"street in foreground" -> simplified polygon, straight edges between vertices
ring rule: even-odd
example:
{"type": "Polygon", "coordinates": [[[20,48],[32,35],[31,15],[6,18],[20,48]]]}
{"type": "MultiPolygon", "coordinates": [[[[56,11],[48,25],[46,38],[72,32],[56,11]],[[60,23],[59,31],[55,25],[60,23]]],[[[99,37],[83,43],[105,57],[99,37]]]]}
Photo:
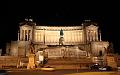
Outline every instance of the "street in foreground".
{"type": "MultiPolygon", "coordinates": [[[[47,71],[33,70],[7,70],[6,73],[8,75],[27,75],[25,74],[30,75],[89,75],[87,74],[92,75],[120,75],[120,72],[116,71],[99,71],[85,70],[59,70],[51,71],[47,71]]],[[[0,75],[2,75],[1,73],[0,75]]],[[[4,75],[4,74],[3,73],[3,75],[4,75]]]]}

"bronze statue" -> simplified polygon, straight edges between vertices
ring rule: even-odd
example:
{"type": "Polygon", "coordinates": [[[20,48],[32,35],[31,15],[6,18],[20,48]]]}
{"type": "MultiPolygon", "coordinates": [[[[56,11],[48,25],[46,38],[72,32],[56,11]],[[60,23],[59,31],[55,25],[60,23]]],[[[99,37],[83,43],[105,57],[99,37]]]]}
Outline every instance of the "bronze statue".
{"type": "Polygon", "coordinates": [[[64,39],[63,34],[64,36],[63,30],[61,28],[60,33],[59,44],[59,45],[63,45],[64,39]]]}
{"type": "Polygon", "coordinates": [[[30,48],[30,53],[33,54],[35,53],[34,45],[31,41],[30,48]]]}
{"type": "Polygon", "coordinates": [[[59,45],[63,45],[64,38],[62,37],[60,37],[59,41],[59,45]]]}
{"type": "Polygon", "coordinates": [[[63,36],[64,34],[62,28],[60,31],[60,36],[63,36]]]}

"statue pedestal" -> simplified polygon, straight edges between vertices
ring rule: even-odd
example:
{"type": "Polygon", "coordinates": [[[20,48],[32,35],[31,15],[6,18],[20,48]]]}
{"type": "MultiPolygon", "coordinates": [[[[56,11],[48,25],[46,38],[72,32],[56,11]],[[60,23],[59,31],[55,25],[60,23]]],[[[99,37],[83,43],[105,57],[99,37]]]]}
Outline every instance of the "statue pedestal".
{"type": "Polygon", "coordinates": [[[117,68],[117,62],[116,64],[115,56],[113,54],[109,54],[107,55],[106,56],[107,62],[107,66],[109,66],[113,68],[117,68]]]}
{"type": "Polygon", "coordinates": [[[29,54],[29,61],[27,67],[27,69],[35,69],[35,54],[29,54]]]}

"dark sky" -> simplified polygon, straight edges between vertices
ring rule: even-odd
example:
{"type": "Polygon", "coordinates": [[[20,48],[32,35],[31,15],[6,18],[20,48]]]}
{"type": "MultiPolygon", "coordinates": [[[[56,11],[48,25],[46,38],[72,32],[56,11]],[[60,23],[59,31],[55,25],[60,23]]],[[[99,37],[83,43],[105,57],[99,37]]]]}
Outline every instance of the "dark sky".
{"type": "Polygon", "coordinates": [[[110,2],[100,2],[92,3],[86,2],[74,3],[54,2],[56,3],[50,2],[52,3],[47,2],[41,3],[43,2],[32,2],[18,1],[14,2],[8,1],[6,7],[3,8],[3,14],[1,14],[1,18],[0,33],[1,37],[0,38],[0,45],[1,49],[4,45],[5,47],[5,43],[10,41],[11,40],[17,40],[17,35],[18,25],[19,27],[18,23],[24,20],[24,18],[28,16],[32,16],[36,22],[37,22],[40,24],[53,24],[54,22],[57,24],[75,24],[79,24],[80,25],[83,20],[86,19],[90,18],[93,21],[97,22],[99,26],[102,31],[102,38],[103,40],[107,40],[114,43],[115,52],[119,52],[120,54],[120,47],[119,49],[120,43],[119,28],[120,16],[119,7],[118,5],[113,3],[114,2],[108,3],[110,2]],[[65,4],[62,4],[63,3],[65,4]]]}

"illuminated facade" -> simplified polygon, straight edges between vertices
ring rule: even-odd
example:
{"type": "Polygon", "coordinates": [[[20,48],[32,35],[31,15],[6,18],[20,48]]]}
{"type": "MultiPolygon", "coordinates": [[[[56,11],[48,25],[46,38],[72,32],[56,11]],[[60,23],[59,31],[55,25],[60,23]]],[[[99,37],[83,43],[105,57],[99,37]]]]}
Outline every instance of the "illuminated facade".
{"type": "Polygon", "coordinates": [[[109,44],[109,42],[103,41],[101,39],[101,33],[97,32],[99,31],[98,28],[97,24],[95,23],[90,22],[90,20],[85,20],[81,25],[77,26],[48,26],[40,26],[40,25],[35,23],[32,18],[28,18],[24,20],[26,21],[20,23],[18,34],[18,40],[16,41],[11,41],[11,43],[7,44],[6,51],[6,53],[12,56],[26,56],[24,57],[28,56],[29,52],[29,46],[30,42],[33,42],[35,49],[36,55],[41,48],[46,47],[45,50],[46,55],[47,53],[48,58],[65,57],[79,57],[86,56],[84,57],[94,56],[98,56],[100,51],[102,51],[103,54],[105,54],[105,48],[107,48],[109,44]]]}

